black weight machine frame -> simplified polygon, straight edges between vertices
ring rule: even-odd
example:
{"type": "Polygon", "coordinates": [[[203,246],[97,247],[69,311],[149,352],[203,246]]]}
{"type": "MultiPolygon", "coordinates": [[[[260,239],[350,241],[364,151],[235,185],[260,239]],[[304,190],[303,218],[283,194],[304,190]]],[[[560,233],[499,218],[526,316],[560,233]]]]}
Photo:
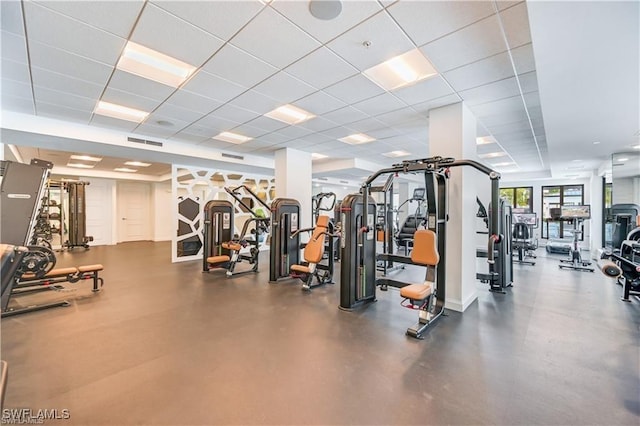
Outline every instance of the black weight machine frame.
{"type": "Polygon", "coordinates": [[[497,280],[499,274],[495,269],[495,246],[505,243],[502,235],[495,233],[499,228],[499,184],[500,174],[484,165],[471,160],[456,160],[452,158],[433,157],[424,159],[405,161],[374,173],[363,184],[359,194],[353,194],[345,198],[341,209],[344,233],[342,245],[342,258],[340,300],[340,309],[350,311],[376,301],[375,289],[377,285],[389,285],[399,287],[407,284],[384,278],[375,280],[375,259],[388,259],[404,263],[412,263],[406,256],[388,255],[382,254],[375,257],[375,242],[368,235],[374,229],[375,201],[369,196],[371,183],[382,174],[412,173],[423,172],[425,177],[425,188],[427,196],[426,228],[436,233],[440,261],[437,267],[427,267],[427,277],[435,286],[434,294],[420,311],[418,323],[407,330],[407,335],[420,339],[426,328],[444,313],[446,290],[446,223],[448,219],[448,181],[451,167],[470,166],[489,176],[491,183],[491,209],[487,256],[489,265],[489,276],[493,282],[497,280]],[[370,208],[374,213],[370,218],[370,208]]]}
{"type": "Polygon", "coordinates": [[[275,283],[282,279],[291,278],[290,269],[292,265],[299,263],[300,257],[300,239],[298,234],[293,235],[300,229],[300,204],[297,200],[286,198],[276,198],[271,204],[270,268],[269,279],[269,283],[275,283]]]}

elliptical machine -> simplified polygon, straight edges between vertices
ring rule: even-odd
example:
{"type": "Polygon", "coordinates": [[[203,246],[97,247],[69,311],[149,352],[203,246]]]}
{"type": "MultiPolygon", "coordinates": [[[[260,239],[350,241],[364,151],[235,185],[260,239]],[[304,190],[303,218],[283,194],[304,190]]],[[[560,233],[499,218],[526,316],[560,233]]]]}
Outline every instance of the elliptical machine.
{"type": "Polygon", "coordinates": [[[583,233],[582,228],[583,221],[590,218],[590,205],[570,205],[566,206],[561,206],[561,219],[564,220],[572,221],[574,225],[573,234],[573,238],[568,259],[560,259],[559,269],[572,269],[582,271],[594,272],[595,268],[591,267],[591,261],[582,258],[581,254],[581,250],[579,245],[580,237],[583,233]]]}

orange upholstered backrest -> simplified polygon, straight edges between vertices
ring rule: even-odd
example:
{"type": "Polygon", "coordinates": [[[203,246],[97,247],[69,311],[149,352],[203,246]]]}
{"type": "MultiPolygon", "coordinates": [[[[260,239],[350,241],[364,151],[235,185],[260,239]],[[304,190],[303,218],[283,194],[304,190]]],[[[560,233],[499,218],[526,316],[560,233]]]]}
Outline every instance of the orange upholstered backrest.
{"type": "Polygon", "coordinates": [[[436,235],[434,231],[423,229],[415,231],[413,247],[411,254],[411,259],[413,263],[428,266],[436,266],[439,262],[440,259],[437,247],[436,235]]]}
{"type": "Polygon", "coordinates": [[[324,249],[325,235],[330,217],[323,215],[317,217],[316,225],[313,231],[311,238],[305,247],[304,252],[304,258],[307,263],[319,263],[323,257],[324,249]]]}

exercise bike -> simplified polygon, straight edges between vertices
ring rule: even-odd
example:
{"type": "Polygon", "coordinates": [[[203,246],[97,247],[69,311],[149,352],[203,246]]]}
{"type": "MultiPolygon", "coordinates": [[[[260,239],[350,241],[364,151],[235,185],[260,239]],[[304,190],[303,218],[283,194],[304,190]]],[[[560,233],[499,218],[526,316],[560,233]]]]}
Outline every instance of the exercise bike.
{"type": "Polygon", "coordinates": [[[582,271],[594,272],[594,268],[590,266],[592,262],[582,258],[579,243],[582,233],[582,225],[585,219],[590,219],[590,205],[575,205],[571,206],[561,206],[561,218],[564,220],[573,221],[574,226],[573,233],[573,238],[568,259],[560,259],[559,269],[570,269],[582,271]]]}

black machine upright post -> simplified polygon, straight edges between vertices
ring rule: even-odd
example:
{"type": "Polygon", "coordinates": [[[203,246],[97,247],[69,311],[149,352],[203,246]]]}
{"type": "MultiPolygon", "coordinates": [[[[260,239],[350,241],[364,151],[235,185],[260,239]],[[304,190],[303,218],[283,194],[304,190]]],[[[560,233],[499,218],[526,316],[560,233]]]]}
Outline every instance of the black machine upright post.
{"type": "Polygon", "coordinates": [[[285,198],[276,198],[271,205],[271,233],[270,256],[270,271],[269,282],[277,282],[280,278],[289,278],[291,265],[300,263],[300,238],[298,233],[292,239],[291,235],[300,228],[300,204],[297,200],[285,198]]]}
{"type": "Polygon", "coordinates": [[[231,241],[234,233],[234,209],[233,204],[225,200],[213,200],[206,203],[204,211],[203,271],[209,271],[209,263],[206,259],[216,256],[229,256],[231,252],[227,249],[222,247],[222,243],[231,241]]]}

